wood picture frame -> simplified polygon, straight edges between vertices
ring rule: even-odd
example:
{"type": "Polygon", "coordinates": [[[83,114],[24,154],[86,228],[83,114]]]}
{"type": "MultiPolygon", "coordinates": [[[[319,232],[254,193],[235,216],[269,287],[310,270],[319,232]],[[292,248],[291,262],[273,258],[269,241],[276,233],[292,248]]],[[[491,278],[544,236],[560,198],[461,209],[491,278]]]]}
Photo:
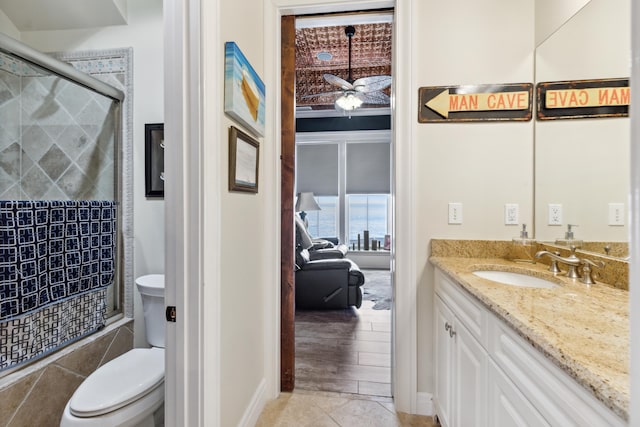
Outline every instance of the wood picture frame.
{"type": "Polygon", "coordinates": [[[229,132],[229,191],[236,191],[243,192],[258,193],[259,167],[259,142],[255,139],[231,125],[229,132]]]}
{"type": "Polygon", "coordinates": [[[152,124],[145,124],[145,197],[164,197],[164,149],[165,145],[164,138],[164,123],[156,123],[152,124]]]}

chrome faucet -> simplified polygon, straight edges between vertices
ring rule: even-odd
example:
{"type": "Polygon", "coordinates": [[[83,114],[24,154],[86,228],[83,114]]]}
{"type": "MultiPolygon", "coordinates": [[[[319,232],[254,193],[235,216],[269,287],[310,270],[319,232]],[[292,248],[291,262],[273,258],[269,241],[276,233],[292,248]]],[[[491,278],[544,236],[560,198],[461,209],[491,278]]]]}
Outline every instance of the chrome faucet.
{"type": "MultiPolygon", "coordinates": [[[[577,271],[577,267],[581,266],[581,261],[575,254],[576,247],[571,245],[571,251],[569,257],[562,257],[556,253],[551,252],[543,250],[536,253],[535,257],[538,259],[545,255],[546,255],[551,259],[559,262],[564,264],[568,266],[568,270],[566,276],[570,278],[578,278],[580,277],[577,271]]],[[[552,263],[550,271],[554,271],[554,264],[552,263]]]]}
{"type": "Polygon", "coordinates": [[[603,268],[606,264],[602,261],[593,261],[586,258],[580,259],[575,254],[576,247],[572,245],[569,257],[561,257],[558,252],[551,252],[543,250],[536,253],[535,257],[540,258],[546,255],[552,260],[549,270],[555,273],[559,272],[556,261],[567,265],[568,269],[566,276],[573,279],[580,278],[582,283],[589,285],[596,283],[593,276],[592,267],[603,268]],[[577,268],[582,266],[582,277],[578,272],[577,268]]]}

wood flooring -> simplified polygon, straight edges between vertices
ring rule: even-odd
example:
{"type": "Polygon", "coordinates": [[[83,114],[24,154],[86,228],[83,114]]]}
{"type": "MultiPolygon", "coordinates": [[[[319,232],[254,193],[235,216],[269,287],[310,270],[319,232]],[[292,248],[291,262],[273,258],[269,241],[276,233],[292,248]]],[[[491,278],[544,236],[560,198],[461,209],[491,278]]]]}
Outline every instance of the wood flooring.
{"type": "Polygon", "coordinates": [[[372,310],[373,302],[364,300],[361,309],[310,311],[296,311],[295,322],[295,389],[357,394],[391,398],[391,310],[372,310]]]}

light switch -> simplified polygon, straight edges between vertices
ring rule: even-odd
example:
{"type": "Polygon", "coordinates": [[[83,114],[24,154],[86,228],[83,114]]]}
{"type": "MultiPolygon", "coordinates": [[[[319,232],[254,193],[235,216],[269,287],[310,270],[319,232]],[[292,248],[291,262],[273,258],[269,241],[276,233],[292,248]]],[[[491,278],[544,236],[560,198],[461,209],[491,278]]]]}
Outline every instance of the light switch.
{"type": "Polygon", "coordinates": [[[462,203],[448,203],[448,224],[462,224],[462,203]]]}
{"type": "Polygon", "coordinates": [[[614,226],[623,226],[625,223],[625,207],[624,203],[609,203],[609,225],[614,226]]]}

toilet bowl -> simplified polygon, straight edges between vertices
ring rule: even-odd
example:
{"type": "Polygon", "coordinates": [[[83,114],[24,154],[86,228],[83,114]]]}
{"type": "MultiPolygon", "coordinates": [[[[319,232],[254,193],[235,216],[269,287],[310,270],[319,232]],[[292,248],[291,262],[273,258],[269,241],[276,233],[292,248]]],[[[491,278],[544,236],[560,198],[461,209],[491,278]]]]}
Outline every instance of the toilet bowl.
{"type": "Polygon", "coordinates": [[[133,349],[103,365],[86,378],[74,393],[66,406],[60,422],[61,427],[99,426],[148,427],[155,426],[154,414],[160,411],[164,401],[164,275],[156,274],[139,277],[135,282],[142,297],[147,341],[154,347],[145,349],[133,349]]]}

